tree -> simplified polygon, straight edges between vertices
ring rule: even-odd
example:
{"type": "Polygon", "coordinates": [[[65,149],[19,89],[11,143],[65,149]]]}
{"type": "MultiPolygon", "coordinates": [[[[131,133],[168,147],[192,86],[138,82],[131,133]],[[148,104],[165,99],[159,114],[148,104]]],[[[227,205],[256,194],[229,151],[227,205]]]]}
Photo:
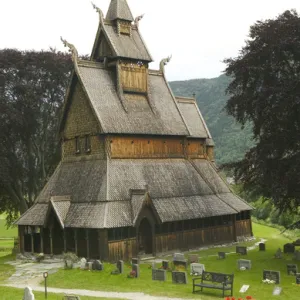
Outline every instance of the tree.
{"type": "Polygon", "coordinates": [[[21,51],[10,49],[2,49],[0,53],[0,211],[8,213],[8,223],[12,222],[18,214],[27,210],[32,204],[49,176],[53,171],[60,159],[60,152],[58,132],[59,118],[67,85],[69,81],[72,67],[71,58],[69,54],[58,52],[52,49],[48,51],[21,51]]]}
{"type": "Polygon", "coordinates": [[[230,97],[225,107],[228,114],[232,116],[243,126],[249,121],[253,126],[252,133],[256,145],[250,149],[242,160],[225,166],[233,168],[237,179],[244,184],[245,190],[251,190],[265,197],[272,199],[276,207],[283,211],[297,208],[300,203],[300,18],[295,10],[288,10],[273,20],[259,21],[250,27],[250,36],[237,58],[231,58],[224,60],[227,65],[225,73],[233,78],[227,89],[227,93],[230,97]]]}

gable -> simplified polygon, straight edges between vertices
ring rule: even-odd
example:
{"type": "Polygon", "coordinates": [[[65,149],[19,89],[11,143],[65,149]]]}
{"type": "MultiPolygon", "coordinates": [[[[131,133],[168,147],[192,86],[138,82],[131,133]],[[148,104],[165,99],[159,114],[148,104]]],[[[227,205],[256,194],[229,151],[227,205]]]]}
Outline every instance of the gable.
{"type": "Polygon", "coordinates": [[[97,36],[95,42],[91,57],[92,60],[96,60],[97,61],[101,58],[106,57],[110,57],[114,55],[113,49],[112,49],[108,40],[101,29],[99,29],[99,33],[97,33],[98,37],[97,36]]]}

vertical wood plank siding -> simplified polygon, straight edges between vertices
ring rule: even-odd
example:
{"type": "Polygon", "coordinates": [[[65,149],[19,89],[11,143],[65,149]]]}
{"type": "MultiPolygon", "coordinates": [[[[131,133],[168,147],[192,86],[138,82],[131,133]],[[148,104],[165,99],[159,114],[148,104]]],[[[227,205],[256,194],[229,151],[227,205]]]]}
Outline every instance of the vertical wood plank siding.
{"type": "Polygon", "coordinates": [[[109,254],[109,261],[114,262],[115,262],[120,259],[127,261],[136,256],[137,255],[136,248],[137,250],[136,243],[136,238],[131,238],[131,239],[115,241],[108,242],[109,254]]]}
{"type": "Polygon", "coordinates": [[[204,150],[203,143],[202,141],[197,139],[198,140],[188,140],[187,145],[187,155],[192,158],[204,158],[204,150]]]}
{"type": "Polygon", "coordinates": [[[121,77],[121,84],[124,91],[130,91],[146,93],[148,88],[147,83],[148,71],[145,65],[140,66],[133,64],[127,63],[129,64],[122,64],[120,65],[121,71],[120,73],[121,77]]]}
{"type": "Polygon", "coordinates": [[[248,237],[246,236],[251,236],[251,220],[249,219],[245,219],[247,220],[242,220],[236,221],[236,235],[239,236],[243,236],[248,237]]]}

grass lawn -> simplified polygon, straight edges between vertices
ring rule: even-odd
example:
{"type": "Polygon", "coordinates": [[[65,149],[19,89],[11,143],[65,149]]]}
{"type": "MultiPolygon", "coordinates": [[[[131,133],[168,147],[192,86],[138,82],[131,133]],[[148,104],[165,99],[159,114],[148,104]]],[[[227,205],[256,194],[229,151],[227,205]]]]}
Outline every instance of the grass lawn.
{"type": "MultiPolygon", "coordinates": [[[[293,300],[299,299],[300,286],[295,285],[295,277],[287,275],[286,268],[286,263],[297,263],[292,260],[292,254],[284,255],[283,259],[277,259],[273,258],[275,252],[279,247],[283,248],[283,244],[287,243],[289,240],[280,234],[278,230],[273,228],[253,223],[253,227],[254,235],[258,238],[266,238],[266,252],[260,252],[256,249],[248,252],[248,255],[242,257],[236,254],[227,255],[226,260],[218,260],[216,256],[209,256],[212,254],[216,254],[219,248],[198,251],[201,258],[201,263],[204,263],[206,270],[227,273],[234,273],[234,295],[236,298],[241,297],[245,299],[246,295],[250,295],[257,300],[270,299],[276,299],[276,296],[272,296],[274,285],[266,285],[261,282],[263,269],[281,271],[281,283],[282,291],[281,295],[286,299],[293,300]],[[237,270],[237,258],[251,259],[252,263],[252,269],[243,271],[237,270]],[[239,293],[240,288],[244,284],[250,285],[249,290],[244,294],[239,293]]],[[[110,272],[115,269],[114,265],[106,263],[104,272],[86,271],[77,269],[69,270],[59,270],[59,272],[49,276],[49,286],[62,288],[85,289],[108,291],[129,292],[143,292],[147,294],[171,297],[191,298],[209,300],[221,297],[221,290],[204,289],[204,292],[194,295],[192,293],[192,276],[188,275],[188,285],[174,285],[171,281],[171,273],[168,272],[166,282],[151,281],[151,271],[148,264],[140,264],[140,278],[134,279],[126,278],[131,269],[128,263],[125,267],[125,274],[117,275],[111,275],[110,272]]],[[[221,251],[235,251],[235,247],[220,248],[221,251]]],[[[300,269],[299,263],[297,268],[300,269]]]]}
{"type": "Polygon", "coordinates": [[[5,225],[6,223],[5,219],[1,218],[0,219],[0,238],[11,238],[16,237],[18,236],[17,227],[15,226],[11,228],[7,229],[5,225]]]}

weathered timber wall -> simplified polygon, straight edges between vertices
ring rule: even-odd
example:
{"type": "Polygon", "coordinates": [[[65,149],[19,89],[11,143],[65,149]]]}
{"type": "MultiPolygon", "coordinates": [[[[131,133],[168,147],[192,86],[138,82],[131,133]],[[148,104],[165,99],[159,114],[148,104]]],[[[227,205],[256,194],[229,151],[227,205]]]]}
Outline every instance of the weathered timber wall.
{"type": "Polygon", "coordinates": [[[129,91],[146,93],[147,91],[148,86],[147,81],[148,75],[147,77],[148,72],[147,68],[145,65],[139,66],[135,64],[126,63],[122,63],[119,65],[119,69],[120,79],[121,85],[124,91],[129,91]]]}
{"type": "Polygon", "coordinates": [[[214,147],[212,146],[206,146],[206,152],[207,156],[210,161],[214,161],[214,147]]]}
{"type": "Polygon", "coordinates": [[[95,53],[95,58],[103,57],[108,56],[110,56],[109,57],[113,55],[113,53],[110,46],[109,45],[106,39],[102,37],[101,40],[100,44],[97,47],[95,53]]]}
{"type": "Polygon", "coordinates": [[[187,143],[187,148],[186,146],[187,151],[187,155],[192,158],[204,158],[204,151],[203,142],[200,140],[188,140],[187,143]]]}
{"type": "Polygon", "coordinates": [[[137,249],[136,238],[132,238],[126,240],[114,241],[108,242],[109,260],[110,262],[114,262],[120,259],[122,259],[126,261],[130,260],[132,257],[136,257],[137,255],[137,249]]]}
{"type": "Polygon", "coordinates": [[[244,237],[250,236],[252,235],[251,230],[251,220],[249,219],[245,219],[247,220],[242,220],[236,221],[236,235],[239,236],[246,236],[244,237]]]}
{"type": "Polygon", "coordinates": [[[180,138],[149,138],[120,137],[111,137],[110,140],[110,152],[112,158],[151,158],[168,157],[175,158],[184,157],[183,142],[180,138]]]}
{"type": "Polygon", "coordinates": [[[98,121],[95,116],[87,98],[80,83],[77,83],[72,94],[70,101],[70,106],[66,117],[66,121],[64,131],[64,137],[67,139],[73,138],[76,136],[82,136],[90,134],[95,134],[100,132],[98,121]]]}
{"type": "Polygon", "coordinates": [[[156,235],[155,238],[156,249],[157,253],[170,251],[175,250],[186,250],[205,245],[211,245],[216,243],[225,242],[230,242],[234,240],[233,232],[233,228],[230,224],[226,226],[221,226],[202,229],[191,230],[189,231],[176,232],[172,234],[164,234],[156,235]]]}

